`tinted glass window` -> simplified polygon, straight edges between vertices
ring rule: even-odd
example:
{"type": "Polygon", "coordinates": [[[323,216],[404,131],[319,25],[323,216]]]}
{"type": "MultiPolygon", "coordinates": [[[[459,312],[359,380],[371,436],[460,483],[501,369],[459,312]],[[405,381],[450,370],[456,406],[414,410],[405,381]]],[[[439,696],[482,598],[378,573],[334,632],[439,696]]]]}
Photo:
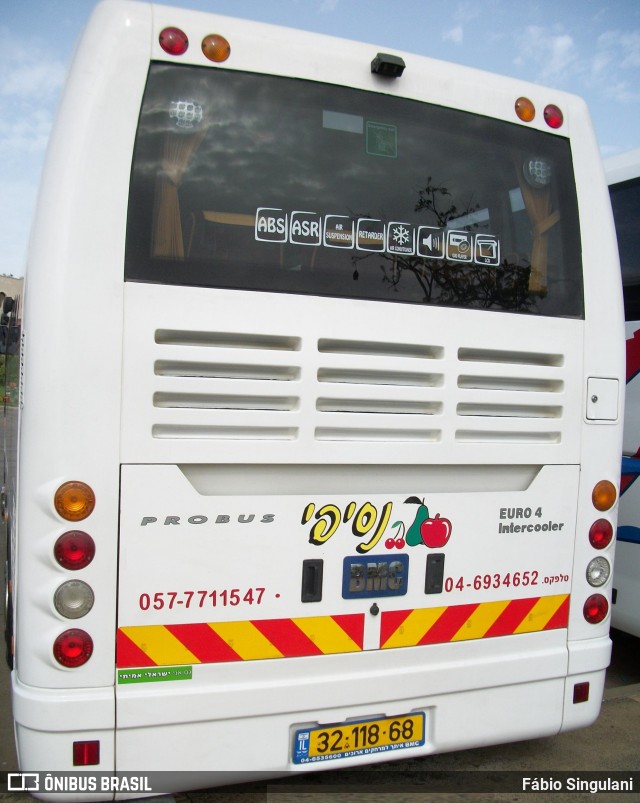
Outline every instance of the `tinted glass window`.
{"type": "Polygon", "coordinates": [[[627,320],[640,320],[640,178],[614,185],[610,188],[612,205],[618,242],[624,292],[625,316],[627,320]]]}
{"type": "Polygon", "coordinates": [[[126,262],[127,280],[260,290],[580,317],[582,312],[581,251],[569,141],[560,137],[454,110],[385,95],[297,80],[203,68],[157,64],[151,66],[136,142],[130,194],[126,262]]]}

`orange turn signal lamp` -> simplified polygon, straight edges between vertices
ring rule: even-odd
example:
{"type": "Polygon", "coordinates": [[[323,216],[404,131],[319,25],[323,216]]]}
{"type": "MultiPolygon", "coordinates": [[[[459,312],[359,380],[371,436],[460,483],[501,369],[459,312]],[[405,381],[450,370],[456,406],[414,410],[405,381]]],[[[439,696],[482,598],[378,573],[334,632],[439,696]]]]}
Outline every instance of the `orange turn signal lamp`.
{"type": "Polygon", "coordinates": [[[93,512],[95,505],[95,495],[90,486],[85,483],[77,481],[69,481],[62,484],[57,490],[54,496],[54,504],[57,512],[64,520],[75,522],[80,521],[88,517],[93,512]]]}

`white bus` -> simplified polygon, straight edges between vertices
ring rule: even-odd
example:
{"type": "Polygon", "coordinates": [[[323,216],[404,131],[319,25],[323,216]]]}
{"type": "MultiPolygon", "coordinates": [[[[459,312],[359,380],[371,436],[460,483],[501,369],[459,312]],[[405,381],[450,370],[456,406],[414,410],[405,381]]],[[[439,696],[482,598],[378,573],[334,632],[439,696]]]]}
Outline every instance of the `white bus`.
{"type": "Polygon", "coordinates": [[[246,773],[301,773],[547,735],[587,725],[597,716],[609,657],[610,582],[620,460],[624,369],[622,302],[615,237],[604,172],[584,103],[568,94],[384,48],[157,5],[111,0],[97,5],[74,57],[44,169],[28,264],[17,522],[14,526],[13,711],[22,770],[194,771],[174,781],[179,788],[242,780],[246,773]]]}
{"type": "Polygon", "coordinates": [[[614,581],[612,616],[612,625],[623,631],[640,637],[640,485],[637,481],[640,470],[640,346],[640,148],[608,159],[604,164],[609,185],[619,248],[624,297],[626,340],[626,409],[623,437],[623,451],[620,505],[616,544],[616,569],[614,581]]]}

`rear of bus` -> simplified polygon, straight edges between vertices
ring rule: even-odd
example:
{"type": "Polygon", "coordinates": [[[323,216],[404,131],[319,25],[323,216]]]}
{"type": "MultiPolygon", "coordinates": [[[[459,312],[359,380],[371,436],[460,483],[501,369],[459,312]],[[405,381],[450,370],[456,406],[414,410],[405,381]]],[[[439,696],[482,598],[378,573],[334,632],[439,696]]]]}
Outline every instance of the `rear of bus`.
{"type": "Polygon", "coordinates": [[[21,768],[33,769],[190,770],[211,773],[175,781],[181,787],[243,779],[244,774],[348,766],[559,733],[591,723],[598,713],[609,656],[610,571],[621,441],[623,356],[622,311],[614,233],[602,167],[584,103],[572,96],[405,53],[200,13],[111,0],[97,7],[75,57],[49,151],[30,256],[21,452],[13,701],[21,768]]]}
{"type": "Polygon", "coordinates": [[[616,566],[612,614],[612,626],[640,638],[640,485],[637,481],[640,474],[640,348],[640,172],[640,148],[609,158],[605,163],[605,171],[609,186],[620,257],[625,316],[626,356],[626,392],[622,464],[621,493],[616,542],[616,566]]]}

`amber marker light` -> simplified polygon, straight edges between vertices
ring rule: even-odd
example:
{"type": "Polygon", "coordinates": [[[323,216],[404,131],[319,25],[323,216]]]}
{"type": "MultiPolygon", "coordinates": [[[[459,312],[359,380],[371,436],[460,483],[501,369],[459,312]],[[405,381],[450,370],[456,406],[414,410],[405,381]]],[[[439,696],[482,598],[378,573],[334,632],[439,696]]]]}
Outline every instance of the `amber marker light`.
{"type": "Polygon", "coordinates": [[[592,499],[594,507],[600,511],[607,511],[613,507],[617,498],[617,491],[615,485],[611,482],[607,480],[602,480],[597,483],[594,488],[592,494],[592,499]]]}
{"type": "Polygon", "coordinates": [[[515,110],[518,118],[524,122],[531,122],[535,117],[536,112],[535,107],[532,101],[525,97],[519,97],[515,103],[515,110]]]}
{"type": "Polygon", "coordinates": [[[218,34],[208,34],[202,41],[202,51],[206,58],[213,62],[220,63],[226,61],[229,57],[231,49],[229,42],[222,36],[218,34]]]}
{"type": "Polygon", "coordinates": [[[77,481],[69,481],[60,486],[56,492],[54,498],[55,509],[62,518],[68,521],[80,521],[86,518],[93,512],[95,505],[95,496],[93,490],[85,483],[77,481]]]}

